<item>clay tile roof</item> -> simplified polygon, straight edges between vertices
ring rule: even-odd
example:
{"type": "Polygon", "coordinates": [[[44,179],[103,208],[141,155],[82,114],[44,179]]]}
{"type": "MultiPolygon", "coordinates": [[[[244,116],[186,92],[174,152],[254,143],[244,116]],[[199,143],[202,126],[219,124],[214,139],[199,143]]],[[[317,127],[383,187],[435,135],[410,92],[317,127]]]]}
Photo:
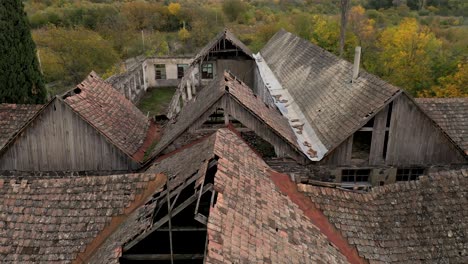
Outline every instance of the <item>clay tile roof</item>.
{"type": "Polygon", "coordinates": [[[177,118],[169,123],[161,139],[158,143],[153,152],[153,156],[159,153],[163,150],[183,133],[188,130],[190,126],[206,112],[211,109],[213,114],[217,102],[225,95],[235,99],[247,110],[262,121],[276,133],[290,144],[300,151],[297,142],[296,138],[287,120],[278,111],[263,103],[261,99],[256,97],[250,88],[244,83],[240,81],[230,73],[224,72],[224,74],[211,82],[210,84],[199,92],[194,99],[188,102],[182,109],[177,118]]]}
{"type": "Polygon", "coordinates": [[[9,178],[0,178],[0,262],[5,263],[71,263],[76,260],[81,253],[92,249],[101,243],[119,222],[137,206],[139,206],[145,194],[154,192],[165,183],[164,175],[146,174],[128,174],[124,175],[46,179],[32,179],[16,180],[9,178]]]}
{"type": "Polygon", "coordinates": [[[234,133],[226,129],[219,129],[216,135],[215,154],[219,156],[218,165],[218,170],[215,176],[215,188],[218,192],[217,200],[215,206],[211,208],[208,223],[208,244],[207,263],[269,263],[348,263],[345,257],[335,248],[312,222],[305,216],[303,211],[287,196],[282,194],[270,177],[267,164],[249,148],[247,144],[234,133]]]}
{"type": "Polygon", "coordinates": [[[10,140],[19,132],[21,128],[25,126],[27,122],[33,118],[38,112],[42,107],[42,105],[35,105],[13,104],[0,104],[0,149],[2,149],[7,143],[10,140]]]}
{"type": "Polygon", "coordinates": [[[212,39],[208,44],[204,46],[194,58],[192,64],[196,64],[201,59],[209,54],[210,50],[211,50],[216,47],[216,45],[222,41],[226,40],[230,42],[237,47],[244,53],[248,56],[252,58],[252,53],[249,48],[232,33],[229,29],[225,28],[225,29],[217,34],[217,36],[212,39]]]}
{"type": "Polygon", "coordinates": [[[468,207],[468,169],[443,171],[426,176],[422,176],[418,181],[403,182],[375,188],[369,193],[357,193],[336,189],[299,184],[299,189],[305,193],[315,203],[342,234],[348,239],[349,243],[356,246],[360,254],[373,263],[465,263],[468,258],[467,246],[468,218],[466,211],[468,207]]]}
{"type": "Polygon", "coordinates": [[[77,85],[75,89],[64,96],[64,101],[85,120],[94,127],[120,149],[129,156],[133,156],[145,142],[150,124],[149,119],[142,113],[127,99],[110,85],[100,78],[96,73],[92,72],[83,82],[77,85]]]}
{"type": "Polygon", "coordinates": [[[468,98],[415,98],[416,101],[421,107],[453,140],[456,143],[468,154],[468,98]]]}
{"type": "Polygon", "coordinates": [[[385,106],[401,89],[387,83],[375,76],[361,70],[358,78],[352,82],[353,64],[336,56],[312,43],[282,29],[272,37],[260,53],[283,88],[287,90],[317,135],[320,141],[328,151],[332,150],[363,125],[379,110],[385,106]]]}

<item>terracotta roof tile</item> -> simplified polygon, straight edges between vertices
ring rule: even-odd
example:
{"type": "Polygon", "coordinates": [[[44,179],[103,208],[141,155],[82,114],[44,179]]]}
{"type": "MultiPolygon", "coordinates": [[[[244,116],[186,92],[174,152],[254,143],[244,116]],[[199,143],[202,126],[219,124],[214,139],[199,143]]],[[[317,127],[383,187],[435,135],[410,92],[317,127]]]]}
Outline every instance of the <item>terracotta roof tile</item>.
{"type": "Polygon", "coordinates": [[[468,258],[467,244],[468,216],[465,211],[468,206],[468,172],[465,168],[461,170],[443,171],[427,176],[423,176],[417,181],[404,182],[375,188],[369,193],[358,193],[336,189],[299,184],[299,189],[307,195],[315,203],[342,234],[348,239],[349,243],[356,246],[360,254],[373,263],[432,263],[436,262],[459,263],[465,263],[468,258]]]}
{"type": "Polygon", "coordinates": [[[0,149],[3,149],[9,140],[10,140],[25,126],[28,121],[32,119],[35,114],[44,106],[40,105],[4,104],[0,104],[0,149]]]}
{"type": "Polygon", "coordinates": [[[215,206],[211,209],[208,225],[208,233],[209,239],[206,263],[320,263],[348,263],[345,257],[334,247],[330,245],[328,240],[310,220],[304,215],[302,210],[286,196],[279,192],[269,176],[268,167],[262,159],[258,156],[234,133],[226,129],[221,129],[216,134],[215,154],[220,157],[218,161],[218,171],[215,177],[215,189],[219,192],[215,206]]]}
{"type": "Polygon", "coordinates": [[[416,101],[421,107],[461,148],[468,154],[468,98],[415,98],[416,101]]]}
{"type": "Polygon", "coordinates": [[[93,72],[82,82],[74,90],[65,96],[65,102],[84,119],[88,122],[120,149],[128,155],[131,156],[136,153],[145,141],[150,123],[149,119],[138,110],[132,103],[93,72]]]}
{"type": "Polygon", "coordinates": [[[45,179],[30,179],[16,180],[9,178],[0,178],[0,239],[0,263],[71,263],[108,226],[113,217],[124,215],[128,209],[151,182],[159,180],[164,183],[154,174],[130,174],[126,175],[45,179]]]}

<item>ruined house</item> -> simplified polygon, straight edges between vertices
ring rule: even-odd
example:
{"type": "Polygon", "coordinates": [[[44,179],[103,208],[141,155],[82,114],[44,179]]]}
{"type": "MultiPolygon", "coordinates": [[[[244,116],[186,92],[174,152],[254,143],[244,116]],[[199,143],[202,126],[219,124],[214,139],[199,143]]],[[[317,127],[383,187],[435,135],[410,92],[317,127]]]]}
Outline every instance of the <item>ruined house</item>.
{"type": "Polygon", "coordinates": [[[40,173],[38,172],[59,172],[63,171],[99,174],[112,172],[113,173],[133,171],[139,168],[144,160],[146,151],[157,137],[159,128],[136,108],[133,104],[93,72],[85,80],[63,96],[57,96],[42,106],[10,105],[1,105],[0,112],[2,119],[2,143],[0,151],[0,171],[40,173]]]}
{"type": "Polygon", "coordinates": [[[468,205],[468,170],[466,166],[466,132],[467,99],[413,99],[403,91],[371,75],[319,48],[285,31],[279,31],[252,61],[252,85],[229,70],[217,71],[212,80],[192,94],[184,86],[185,101],[179,97],[179,111],[161,128],[140,112],[121,94],[94,73],[72,90],[44,105],[0,105],[0,263],[371,263],[467,263],[468,219],[465,209],[468,205]],[[353,188],[362,185],[370,187],[363,190],[353,188]],[[265,152],[259,144],[271,147],[265,152]]]}
{"type": "Polygon", "coordinates": [[[180,111],[181,107],[193,98],[200,90],[207,85],[214,79],[223,75],[226,70],[231,72],[250,87],[252,87],[254,78],[253,71],[255,64],[252,53],[247,46],[243,43],[228,29],[224,29],[204,47],[199,52],[193,59],[186,71],[170,104],[167,116],[171,118],[180,111]]]}
{"type": "MultiPolygon", "coordinates": [[[[341,59],[319,47],[288,32],[280,30],[255,57],[257,62],[255,91],[266,103],[276,106],[289,121],[297,136],[298,143],[308,155],[310,163],[305,177],[323,179],[327,178],[350,185],[381,185],[393,182],[398,178],[413,178],[424,173],[427,167],[466,164],[467,158],[462,146],[458,144],[440,124],[436,122],[403,90],[383,81],[377,77],[359,69],[359,58],[353,64],[341,59]]],[[[288,171],[288,166],[281,166],[280,162],[276,161],[277,169],[288,171]]]]}

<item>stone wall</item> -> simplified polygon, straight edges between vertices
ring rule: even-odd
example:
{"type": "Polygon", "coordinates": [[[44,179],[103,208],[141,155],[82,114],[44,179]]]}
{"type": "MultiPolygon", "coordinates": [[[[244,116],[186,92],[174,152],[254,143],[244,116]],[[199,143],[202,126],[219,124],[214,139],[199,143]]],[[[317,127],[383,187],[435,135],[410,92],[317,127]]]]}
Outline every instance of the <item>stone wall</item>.
{"type": "Polygon", "coordinates": [[[127,99],[129,99],[132,103],[137,104],[142,97],[145,93],[148,87],[145,70],[146,66],[146,60],[140,60],[127,67],[126,72],[109,77],[106,81],[112,85],[115,89],[124,94],[127,99]]]}

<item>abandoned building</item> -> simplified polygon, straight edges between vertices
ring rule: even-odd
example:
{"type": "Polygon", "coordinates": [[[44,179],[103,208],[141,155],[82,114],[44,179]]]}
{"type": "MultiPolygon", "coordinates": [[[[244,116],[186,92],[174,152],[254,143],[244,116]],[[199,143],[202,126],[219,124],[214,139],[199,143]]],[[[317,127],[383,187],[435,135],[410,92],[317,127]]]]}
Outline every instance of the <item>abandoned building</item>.
{"type": "Polygon", "coordinates": [[[62,97],[57,96],[42,106],[2,105],[0,109],[0,115],[2,119],[2,130],[0,144],[0,171],[8,171],[12,173],[43,172],[41,173],[62,171],[86,173],[91,175],[133,171],[141,167],[145,156],[145,152],[158,137],[159,128],[122,95],[100,78],[93,72],[81,83],[62,97]]]}
{"type": "Polygon", "coordinates": [[[468,263],[468,203],[467,132],[468,98],[435,99],[414,99],[401,89],[359,69],[359,49],[354,64],[340,59],[328,52],[284,30],[279,31],[258,54],[254,54],[228,30],[224,30],[189,61],[151,58],[135,60],[126,73],[103,80],[93,72],[73,89],[43,105],[0,105],[0,263],[372,263],[468,263]],[[143,114],[132,104],[158,76],[180,81],[168,112],[169,121],[158,123],[143,114]]]}

